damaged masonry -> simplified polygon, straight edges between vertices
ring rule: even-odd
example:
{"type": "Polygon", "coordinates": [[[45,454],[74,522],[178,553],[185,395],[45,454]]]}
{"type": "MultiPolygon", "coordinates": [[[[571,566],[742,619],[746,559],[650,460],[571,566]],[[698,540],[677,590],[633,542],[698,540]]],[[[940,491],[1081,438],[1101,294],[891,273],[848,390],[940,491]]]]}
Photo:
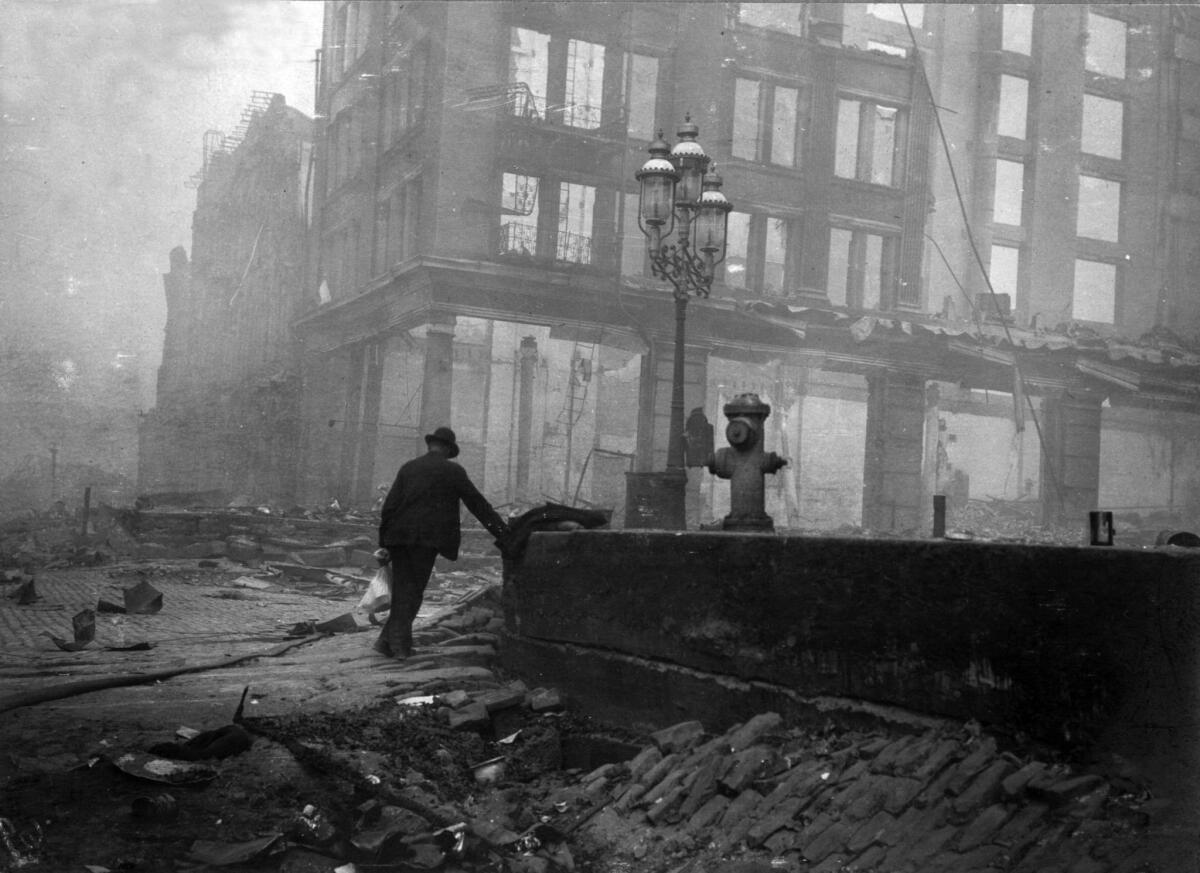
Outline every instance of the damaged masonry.
{"type": "MultiPolygon", "coordinates": [[[[1200,12],[1170,5],[370,2],[276,3],[209,15],[148,3],[114,12],[109,40],[160,34],[173,70],[252,92],[233,131],[191,136],[191,225],[150,253],[144,228],[127,258],[166,257],[164,334],[153,399],[139,400],[141,357],[125,350],[149,312],[95,318],[131,266],[72,258],[36,204],[92,238],[39,136],[52,128],[27,93],[3,122],[26,139],[18,174],[0,169],[21,203],[6,264],[0,480],[0,870],[560,873],[833,873],[1170,873],[1200,862],[1200,642],[1200,293],[1200,12]],[[221,38],[305,71],[295,91],[253,65],[225,66],[221,38]]],[[[135,188],[125,136],[149,159],[153,138],[135,123],[163,99],[147,91],[144,104],[108,102],[122,129],[106,191],[135,188]]],[[[20,11],[24,42],[40,26],[86,35],[92,25],[79,10],[20,11]]],[[[134,209],[106,208],[114,241],[134,209]]],[[[149,194],[159,157],[139,165],[149,194]]]]}

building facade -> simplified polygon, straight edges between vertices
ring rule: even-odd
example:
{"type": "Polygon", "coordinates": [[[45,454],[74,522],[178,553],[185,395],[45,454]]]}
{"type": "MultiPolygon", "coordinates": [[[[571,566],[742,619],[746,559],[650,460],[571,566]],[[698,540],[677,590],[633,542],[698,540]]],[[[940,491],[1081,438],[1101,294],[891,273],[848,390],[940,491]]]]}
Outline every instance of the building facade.
{"type": "MultiPolygon", "coordinates": [[[[672,343],[671,296],[649,275],[633,177],[651,140],[691,115],[733,201],[727,254],[710,299],[689,307],[684,403],[720,423],[723,402],[751,389],[773,404],[770,443],[793,463],[769,485],[769,506],[781,526],[905,530],[920,527],[932,493],[964,488],[975,496],[1040,499],[1047,518],[1073,518],[1093,507],[1180,512],[1200,510],[1200,460],[1189,442],[1200,398],[1199,305],[1194,280],[1197,171],[1197,15],[1182,7],[1078,5],[360,3],[328,2],[318,77],[312,213],[303,303],[293,326],[301,349],[298,496],[366,504],[438,424],[458,430],[465,464],[498,505],[556,500],[622,507],[624,472],[662,469],[666,453],[672,343]]],[[[689,486],[693,521],[723,515],[728,487],[695,470],[689,486]]]]}
{"type": "Polygon", "coordinates": [[[312,141],[312,120],[288,106],[281,96],[256,92],[244,113],[240,129],[226,137],[215,131],[206,136],[204,165],[197,177],[197,205],[194,215],[191,259],[181,245],[170,253],[170,271],[164,277],[168,314],[155,408],[145,415],[140,435],[139,492],[213,492],[230,500],[280,504],[294,503],[298,436],[299,378],[291,321],[301,309],[304,288],[309,152],[312,141]]]}

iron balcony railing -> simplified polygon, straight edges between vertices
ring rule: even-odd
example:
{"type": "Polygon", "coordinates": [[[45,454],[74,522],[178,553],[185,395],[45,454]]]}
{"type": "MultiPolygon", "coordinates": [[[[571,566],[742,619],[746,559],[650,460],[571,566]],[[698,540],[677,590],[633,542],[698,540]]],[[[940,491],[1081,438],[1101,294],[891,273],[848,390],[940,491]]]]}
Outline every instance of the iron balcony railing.
{"type": "Polygon", "coordinates": [[[518,255],[532,257],[537,256],[537,226],[513,222],[502,225],[499,244],[499,255],[518,255]]]}
{"type": "MultiPolygon", "coordinates": [[[[500,234],[499,251],[500,256],[522,256],[532,258],[539,258],[538,229],[533,225],[511,222],[502,225],[500,234]]],[[[558,231],[553,234],[552,245],[556,262],[584,265],[591,265],[593,261],[593,241],[591,237],[567,231],[558,231]]],[[[543,252],[540,257],[547,258],[543,252]]]]}
{"type": "Polygon", "coordinates": [[[587,265],[592,263],[592,241],[591,237],[567,231],[558,231],[556,235],[555,257],[557,261],[587,265]]]}

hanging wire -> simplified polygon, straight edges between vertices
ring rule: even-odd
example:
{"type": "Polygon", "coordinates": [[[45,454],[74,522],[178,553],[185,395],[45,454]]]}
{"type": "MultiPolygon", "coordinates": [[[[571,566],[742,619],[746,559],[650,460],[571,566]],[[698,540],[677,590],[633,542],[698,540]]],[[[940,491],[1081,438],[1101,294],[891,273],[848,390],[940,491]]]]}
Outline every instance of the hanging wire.
{"type": "Polygon", "coordinates": [[[939,107],[934,95],[921,51],[908,15],[906,4],[899,4],[906,29],[913,46],[913,55],[921,75],[933,114],[969,245],[983,278],[1008,342],[1013,351],[1012,356],[1015,385],[1024,397],[1036,429],[1045,467],[1060,503],[1064,501],[1062,486],[1040,422],[1039,416],[1020,368],[1015,343],[978,247],[944,128],[939,107]]]}

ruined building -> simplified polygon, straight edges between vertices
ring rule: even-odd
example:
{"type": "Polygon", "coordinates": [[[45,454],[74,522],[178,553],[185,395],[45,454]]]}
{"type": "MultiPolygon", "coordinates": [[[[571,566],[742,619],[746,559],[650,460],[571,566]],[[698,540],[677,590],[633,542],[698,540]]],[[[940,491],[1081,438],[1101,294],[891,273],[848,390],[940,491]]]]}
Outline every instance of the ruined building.
{"type": "Polygon", "coordinates": [[[257,501],[289,502],[294,496],[296,446],[298,438],[298,371],[290,323],[297,313],[303,281],[308,156],[312,139],[312,121],[276,95],[256,92],[244,113],[241,127],[228,137],[212,131],[206,136],[203,168],[198,175],[191,258],[181,246],[170,253],[170,272],[164,276],[168,313],[163,359],[158,378],[156,407],[145,417],[141,432],[139,487],[140,492],[218,492],[230,500],[245,496],[257,501]]]}
{"type": "MultiPolygon", "coordinates": [[[[1200,449],[1194,439],[1200,395],[1200,296],[1194,287],[1200,233],[1200,14],[1183,6],[726,3],[327,3],[318,79],[312,215],[301,308],[292,324],[300,350],[298,498],[366,504],[435,425],[451,423],[463,443],[462,461],[496,504],[561,500],[622,508],[625,472],[662,470],[666,453],[673,325],[670,293],[649,274],[633,176],[660,127],[670,139],[689,112],[732,200],[728,254],[710,300],[688,307],[685,409],[702,407],[720,431],[722,405],[734,394],[754,390],[772,405],[767,445],[793,461],[768,483],[768,509],[783,528],[918,529],[932,494],[1029,500],[1045,518],[1075,521],[1089,508],[1195,517],[1200,510],[1200,449]]],[[[693,524],[726,513],[728,485],[694,469],[688,491],[693,524]]]]}

